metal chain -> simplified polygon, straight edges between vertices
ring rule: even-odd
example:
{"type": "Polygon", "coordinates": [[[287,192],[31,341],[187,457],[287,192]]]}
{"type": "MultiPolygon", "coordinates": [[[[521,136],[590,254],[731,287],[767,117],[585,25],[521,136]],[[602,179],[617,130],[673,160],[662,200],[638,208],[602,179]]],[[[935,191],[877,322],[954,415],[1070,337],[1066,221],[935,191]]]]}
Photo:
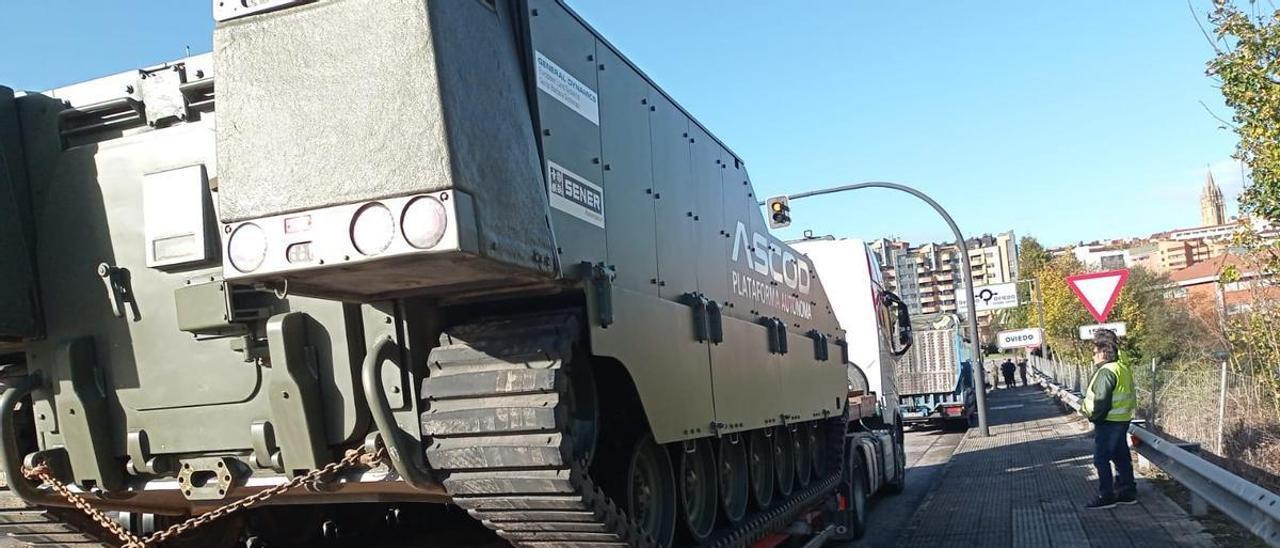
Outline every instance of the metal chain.
{"type": "Polygon", "coordinates": [[[33,467],[23,467],[22,472],[23,476],[32,481],[38,480],[51,488],[78,509],[85,513],[105,529],[118,537],[126,547],[132,547],[143,546],[140,539],[106,515],[93,507],[81,496],[69,490],[67,486],[55,478],[46,463],[40,463],[33,467]]]}
{"type": "Polygon", "coordinates": [[[145,548],[170,539],[236,512],[253,506],[304,484],[317,485],[327,480],[335,473],[358,464],[369,467],[375,466],[385,457],[386,451],[382,446],[372,452],[362,448],[347,450],[343,458],[284,483],[262,491],[187,520],[144,538],[137,537],[101,511],[94,508],[81,496],[73,492],[64,484],[55,478],[45,463],[23,469],[23,475],[31,480],[40,480],[121,540],[124,548],[145,548]]]}

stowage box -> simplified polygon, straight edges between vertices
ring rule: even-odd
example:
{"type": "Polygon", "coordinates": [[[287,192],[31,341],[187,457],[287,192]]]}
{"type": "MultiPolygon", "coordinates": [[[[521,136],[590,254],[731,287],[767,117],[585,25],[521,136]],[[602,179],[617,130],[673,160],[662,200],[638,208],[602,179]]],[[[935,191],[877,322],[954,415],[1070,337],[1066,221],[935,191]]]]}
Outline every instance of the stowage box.
{"type": "MultiPolygon", "coordinates": [[[[421,0],[323,0],[221,21],[214,32],[219,102],[218,135],[220,216],[229,234],[250,220],[261,226],[270,249],[262,267],[227,270],[230,278],[283,274],[296,284],[292,287],[374,293],[473,284],[492,278],[494,285],[513,285],[502,269],[540,276],[552,271],[553,240],[547,217],[549,210],[511,13],[481,1],[425,2],[421,0]],[[395,216],[415,197],[429,197],[442,201],[447,219],[455,229],[436,246],[349,250],[347,225],[358,211],[339,206],[377,202],[395,216]],[[286,247],[301,243],[290,230],[302,225],[319,235],[307,241],[308,251],[285,258],[286,247]],[[424,269],[418,259],[435,251],[447,268],[424,269]],[[403,252],[400,264],[387,257],[403,252]]],[[[399,235],[404,223],[389,227],[399,235]]]]}

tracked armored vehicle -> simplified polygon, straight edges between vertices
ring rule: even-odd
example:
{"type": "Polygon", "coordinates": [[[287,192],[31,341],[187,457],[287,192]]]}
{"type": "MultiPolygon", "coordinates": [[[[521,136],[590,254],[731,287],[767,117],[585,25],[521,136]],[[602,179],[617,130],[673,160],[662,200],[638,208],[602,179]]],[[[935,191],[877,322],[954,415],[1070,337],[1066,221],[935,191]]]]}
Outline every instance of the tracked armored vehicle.
{"type": "MultiPolygon", "coordinates": [[[[74,507],[55,484],[128,525],[135,535],[248,498],[253,519],[213,521],[208,544],[247,538],[266,545],[308,544],[344,509],[451,502],[516,546],[743,546],[790,523],[798,514],[902,481],[901,429],[893,409],[863,386],[851,410],[848,342],[812,262],[769,234],[743,162],[562,3],[553,0],[268,0],[214,3],[214,52],[46,92],[0,96],[0,349],[6,368],[0,463],[16,496],[45,508],[74,507]]],[[[832,511],[840,534],[854,534],[857,517],[832,511]]]]}

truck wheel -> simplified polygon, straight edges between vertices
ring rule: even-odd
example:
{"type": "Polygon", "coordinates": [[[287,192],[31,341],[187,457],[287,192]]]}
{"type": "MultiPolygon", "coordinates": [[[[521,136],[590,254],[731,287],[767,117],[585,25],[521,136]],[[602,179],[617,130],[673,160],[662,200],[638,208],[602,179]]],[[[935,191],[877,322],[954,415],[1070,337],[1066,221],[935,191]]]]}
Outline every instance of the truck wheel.
{"type": "Polygon", "coordinates": [[[865,462],[859,450],[855,447],[849,447],[847,455],[847,463],[845,471],[845,479],[840,490],[840,509],[836,521],[837,529],[836,540],[848,541],[860,539],[866,533],[868,500],[869,498],[865,462]]]}
{"type": "Polygon", "coordinates": [[[895,456],[895,461],[894,463],[896,471],[895,478],[891,481],[886,483],[885,489],[888,494],[899,494],[903,492],[905,488],[905,456],[904,441],[900,435],[894,452],[895,456]]]}

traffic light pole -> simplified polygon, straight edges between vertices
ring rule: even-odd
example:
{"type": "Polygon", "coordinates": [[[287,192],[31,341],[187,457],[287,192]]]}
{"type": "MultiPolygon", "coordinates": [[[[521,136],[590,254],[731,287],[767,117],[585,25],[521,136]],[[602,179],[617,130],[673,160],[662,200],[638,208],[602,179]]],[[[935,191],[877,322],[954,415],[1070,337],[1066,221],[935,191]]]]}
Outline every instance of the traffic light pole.
{"type": "Polygon", "coordinates": [[[987,418],[987,408],[985,400],[985,375],[983,367],[983,357],[976,314],[976,302],[973,291],[971,263],[964,236],[950,215],[941,205],[924,193],[908,186],[890,182],[880,182],[876,181],[846,185],[792,194],[785,196],[789,201],[810,197],[868,188],[882,188],[900,191],[910,194],[930,205],[946,222],[953,233],[960,251],[964,273],[971,346],[974,364],[971,370],[976,398],[980,436],[990,436],[987,418]]]}

